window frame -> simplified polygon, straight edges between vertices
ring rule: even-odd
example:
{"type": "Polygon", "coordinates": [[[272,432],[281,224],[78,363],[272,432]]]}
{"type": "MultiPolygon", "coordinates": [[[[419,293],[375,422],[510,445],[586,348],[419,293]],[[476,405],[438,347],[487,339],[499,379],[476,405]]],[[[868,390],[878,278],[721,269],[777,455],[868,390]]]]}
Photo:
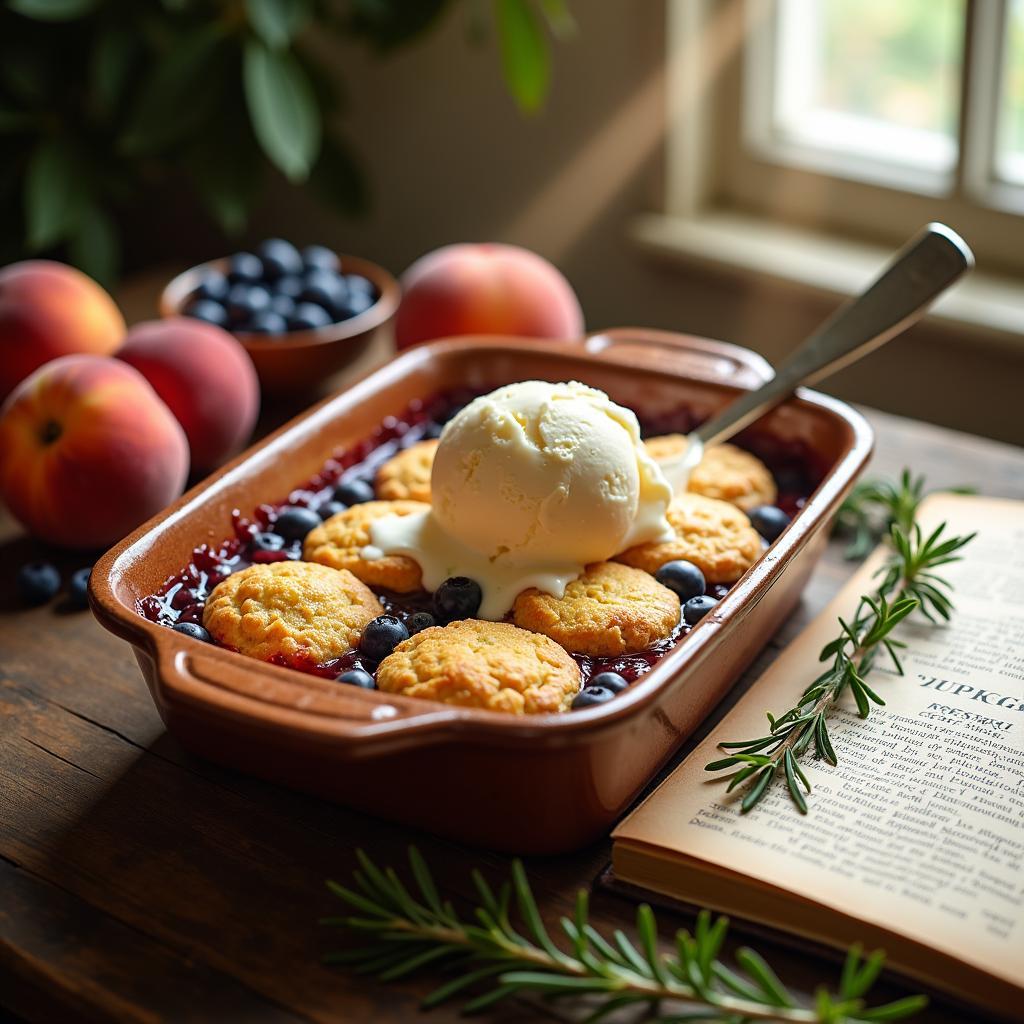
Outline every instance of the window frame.
{"type": "Polygon", "coordinates": [[[665,211],[670,217],[687,218],[717,211],[741,212],[788,226],[884,245],[897,245],[930,220],[944,220],[970,240],[982,268],[1024,278],[1024,188],[997,180],[993,172],[998,90],[1001,86],[1002,46],[997,60],[991,60],[992,47],[1002,38],[1008,0],[967,0],[959,131],[959,160],[942,182],[904,166],[870,167],[845,155],[812,153],[791,146],[780,151],[777,140],[764,139],[765,103],[766,48],[774,44],[765,26],[775,24],[775,0],[668,0],[668,113],[665,211]]]}

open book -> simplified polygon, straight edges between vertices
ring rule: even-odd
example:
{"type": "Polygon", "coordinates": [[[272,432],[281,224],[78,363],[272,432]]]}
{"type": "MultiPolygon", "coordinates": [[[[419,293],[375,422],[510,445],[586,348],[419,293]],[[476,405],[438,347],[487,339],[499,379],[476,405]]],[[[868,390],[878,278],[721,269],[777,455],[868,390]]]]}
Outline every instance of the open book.
{"type": "Polygon", "coordinates": [[[765,735],[767,710],[778,714],[792,706],[805,685],[821,672],[817,654],[837,634],[837,616],[850,616],[886,553],[880,549],[852,578],[830,606],[787,648],[711,734],[614,832],[613,867],[615,879],[826,944],[844,948],[856,941],[887,951],[889,965],[912,977],[1011,1019],[1024,1018],[1024,503],[943,494],[927,500],[920,515],[924,529],[946,519],[952,534],[979,531],[961,561],[941,570],[954,586],[955,615],[949,625],[933,626],[915,615],[898,626],[896,635],[908,644],[900,677],[879,656],[869,684],[887,703],[862,721],[852,706],[838,711],[830,726],[838,768],[805,754],[801,764],[813,787],[806,818],[798,813],[783,782],[776,780],[766,798],[746,815],[739,814],[739,799],[703,767],[723,755],[716,744],[765,735]]]}

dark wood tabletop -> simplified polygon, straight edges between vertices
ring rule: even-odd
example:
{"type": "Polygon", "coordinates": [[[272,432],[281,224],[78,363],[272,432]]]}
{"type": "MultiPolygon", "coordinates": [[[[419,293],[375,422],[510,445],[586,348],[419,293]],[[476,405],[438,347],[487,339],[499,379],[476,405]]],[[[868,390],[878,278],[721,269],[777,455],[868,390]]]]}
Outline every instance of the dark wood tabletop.
{"type": "MultiPolygon", "coordinates": [[[[187,754],[164,729],[128,646],[100,628],[89,613],[55,605],[29,610],[17,608],[12,583],[17,566],[33,557],[52,557],[3,516],[0,526],[0,1015],[34,1021],[392,1021],[417,1018],[418,1001],[436,979],[422,976],[388,986],[321,965],[321,956],[339,943],[317,918],[338,911],[323,882],[350,876],[357,846],[384,862],[401,865],[408,843],[415,842],[453,893],[469,894],[468,872],[476,864],[496,879],[507,870],[508,859],[462,847],[219,768],[187,754]]],[[[983,493],[1024,498],[1024,450],[865,410],[878,435],[872,474],[891,474],[910,464],[936,487],[971,483],[983,493]]],[[[610,857],[608,839],[570,856],[533,860],[527,863],[543,912],[553,918],[569,909],[577,887],[589,886],[610,857]]],[[[833,594],[851,571],[835,542],[806,589],[803,604],[733,691],[730,704],[833,594]]],[[[754,939],[785,979],[801,992],[837,977],[837,966],[754,939]]],[[[630,926],[636,907],[622,897],[600,890],[593,894],[594,923],[602,930],[630,926]]],[[[568,1018],[561,1008],[511,1001],[485,1018],[501,1022],[568,1018]]],[[[937,1001],[919,1020],[963,1020],[956,1009],[937,1001]]],[[[443,1007],[424,1019],[440,1023],[456,1019],[456,1007],[443,1007]]],[[[662,932],[689,923],[685,917],[662,913],[662,932]]],[[[904,995],[907,987],[890,979],[877,996],[904,995]]],[[[57,560],[69,572],[83,563],[71,554],[57,560]]]]}

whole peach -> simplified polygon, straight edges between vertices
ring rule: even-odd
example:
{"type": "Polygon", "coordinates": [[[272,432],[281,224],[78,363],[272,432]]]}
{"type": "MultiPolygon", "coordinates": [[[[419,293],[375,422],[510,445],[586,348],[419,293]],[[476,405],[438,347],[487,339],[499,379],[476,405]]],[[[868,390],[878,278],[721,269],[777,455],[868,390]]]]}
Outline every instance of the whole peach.
{"type": "Polygon", "coordinates": [[[584,329],[583,314],[578,300],[567,280],[555,266],[537,254],[522,248],[498,243],[476,244],[463,243],[441,247],[415,261],[402,276],[403,295],[395,320],[395,340],[399,349],[430,339],[467,334],[503,334],[558,338],[580,337],[584,329]]]}
{"type": "Polygon", "coordinates": [[[0,271],[0,402],[20,382],[41,365],[60,356],[77,352],[107,355],[114,352],[124,337],[125,321],[111,297],[93,280],[71,266],[47,260],[31,260],[9,265],[0,271]]]}
{"type": "Polygon", "coordinates": [[[110,545],[171,502],[182,492],[188,472],[188,446],[183,429],[139,371],[113,358],[73,354],[50,362],[22,382],[0,408],[0,495],[16,518],[39,538],[67,547],[91,549],[110,545]]]}
{"type": "Polygon", "coordinates": [[[251,435],[259,409],[259,386],[253,363],[242,345],[230,334],[217,326],[186,317],[173,317],[144,323],[131,327],[117,357],[139,370],[175,415],[183,428],[189,443],[193,471],[205,471],[216,467],[243,445],[251,435]]]}

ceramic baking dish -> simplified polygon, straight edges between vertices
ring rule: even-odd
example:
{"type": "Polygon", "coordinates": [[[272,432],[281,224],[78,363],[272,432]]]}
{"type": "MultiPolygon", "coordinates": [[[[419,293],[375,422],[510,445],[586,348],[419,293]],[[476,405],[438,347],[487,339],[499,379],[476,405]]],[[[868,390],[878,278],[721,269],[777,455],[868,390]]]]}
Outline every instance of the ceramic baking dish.
{"type": "Polygon", "coordinates": [[[600,388],[645,417],[686,405],[701,419],[772,372],[759,356],[723,343],[653,331],[620,328],[573,343],[506,338],[448,340],[411,349],[348,389],[303,414],[205,481],[105,555],[92,571],[92,606],[103,626],[130,642],[166,727],[189,749],[218,762],[379,815],[475,844],[517,853],[552,853],[579,847],[604,832],[722,697],[791,610],[827,541],[828,524],[871,452],[871,430],[857,413],[834,399],[804,390],[757,425],[782,441],[803,442],[825,470],[824,478],[783,535],[700,624],[644,677],[606,705],[559,715],[513,717],[348,687],[192,640],[142,617],[136,604],[188,562],[195,546],[229,536],[233,508],[249,512],[262,501],[275,500],[318,470],[331,453],[363,439],[388,416],[402,412],[411,401],[454,388],[487,389],[522,379],[579,380],[600,388]]]}

